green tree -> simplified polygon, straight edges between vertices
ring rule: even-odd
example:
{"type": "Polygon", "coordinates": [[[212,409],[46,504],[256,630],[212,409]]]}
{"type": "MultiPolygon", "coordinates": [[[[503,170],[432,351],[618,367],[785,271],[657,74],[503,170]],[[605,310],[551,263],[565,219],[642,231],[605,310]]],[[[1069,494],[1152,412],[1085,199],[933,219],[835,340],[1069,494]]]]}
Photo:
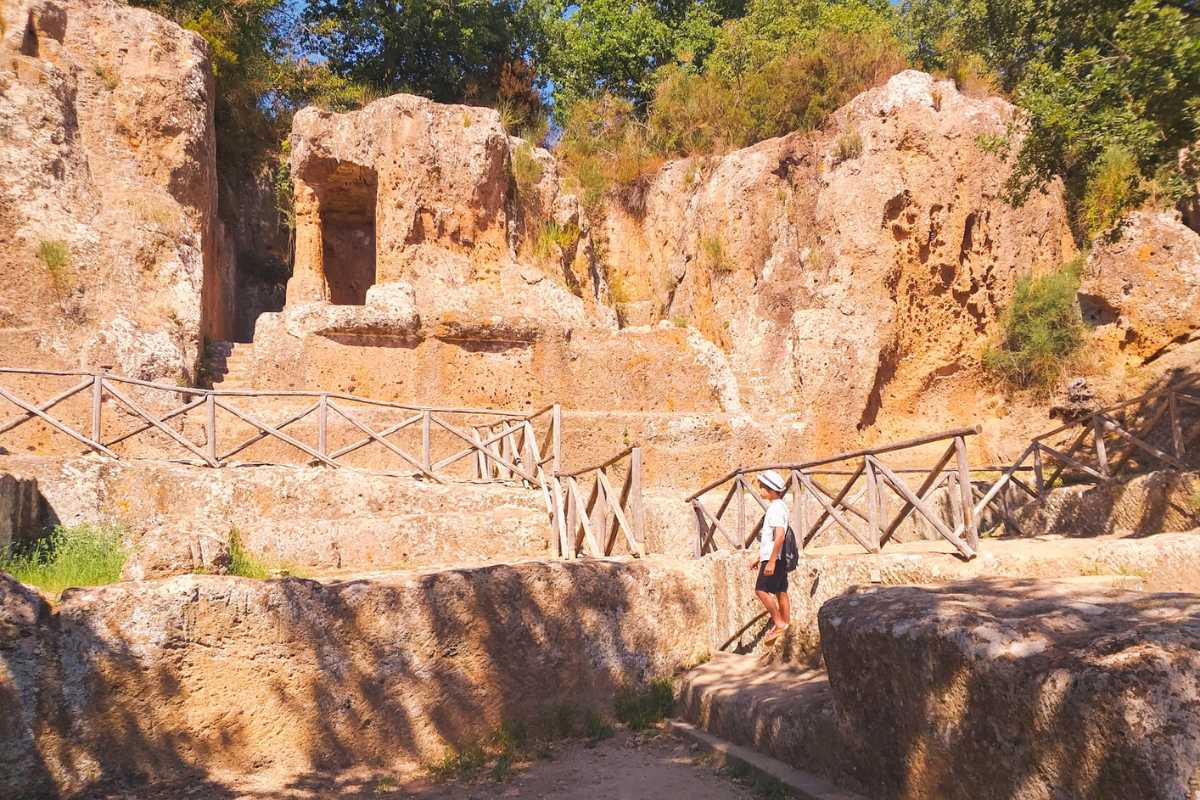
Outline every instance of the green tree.
{"type": "MultiPolygon", "coordinates": [[[[382,0],[307,0],[303,16],[306,45],[324,58],[336,74],[392,92],[409,91],[443,102],[496,102],[506,68],[511,82],[514,63],[523,65],[538,33],[538,6],[510,0],[414,0],[410,2],[386,2],[382,0]]],[[[527,92],[533,81],[531,72],[522,90],[527,92]]],[[[529,72],[522,65],[517,71],[529,72]]]]}
{"type": "Polygon", "coordinates": [[[1049,3],[1035,0],[908,0],[902,5],[902,37],[911,55],[927,68],[945,68],[949,61],[966,53],[977,54],[1000,77],[1001,85],[1024,111],[1024,135],[1009,186],[1013,200],[1019,202],[1055,175],[1064,175],[1076,201],[1083,195],[1095,162],[1110,148],[1117,147],[1134,157],[1142,181],[1153,183],[1155,195],[1179,201],[1195,193],[1196,158],[1181,161],[1178,153],[1200,139],[1200,13],[1194,0],[1065,0],[1049,3]]]}
{"type": "Polygon", "coordinates": [[[656,70],[665,65],[683,62],[699,67],[714,45],[722,21],[741,13],[743,0],[669,0],[660,3],[643,0],[549,0],[541,9],[542,37],[538,40],[537,61],[543,74],[553,84],[556,107],[564,117],[576,101],[608,95],[631,101],[638,110],[644,109],[654,94],[656,70]]]}

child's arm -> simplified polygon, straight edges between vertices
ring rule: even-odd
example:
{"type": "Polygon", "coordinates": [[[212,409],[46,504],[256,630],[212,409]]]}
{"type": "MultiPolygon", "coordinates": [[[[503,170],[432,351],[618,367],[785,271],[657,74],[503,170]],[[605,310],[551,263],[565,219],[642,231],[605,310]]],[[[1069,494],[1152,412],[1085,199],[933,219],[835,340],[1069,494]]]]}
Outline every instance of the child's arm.
{"type": "Polygon", "coordinates": [[[786,528],[776,526],[773,545],[771,556],[764,570],[764,574],[771,575],[774,573],[774,568],[778,558],[779,558],[786,535],[786,528]]]}

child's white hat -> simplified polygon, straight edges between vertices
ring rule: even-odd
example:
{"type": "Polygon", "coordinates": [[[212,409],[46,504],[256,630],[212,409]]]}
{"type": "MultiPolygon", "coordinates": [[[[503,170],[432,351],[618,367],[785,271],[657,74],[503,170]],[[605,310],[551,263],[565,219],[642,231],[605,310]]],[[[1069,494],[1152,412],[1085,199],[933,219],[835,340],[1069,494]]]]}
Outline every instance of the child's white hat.
{"type": "Polygon", "coordinates": [[[767,488],[779,492],[783,492],[785,487],[785,482],[778,472],[772,470],[768,470],[758,475],[758,481],[767,488]]]}

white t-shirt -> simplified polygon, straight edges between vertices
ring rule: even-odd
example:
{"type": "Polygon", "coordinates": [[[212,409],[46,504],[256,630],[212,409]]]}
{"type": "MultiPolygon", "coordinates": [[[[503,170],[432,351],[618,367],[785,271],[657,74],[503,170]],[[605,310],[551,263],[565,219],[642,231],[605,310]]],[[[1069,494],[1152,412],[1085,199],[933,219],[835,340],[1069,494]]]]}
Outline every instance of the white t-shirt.
{"type": "Polygon", "coordinates": [[[789,525],[789,512],[786,503],[781,499],[776,499],[771,502],[767,509],[760,536],[760,561],[769,561],[774,547],[775,528],[782,528],[786,530],[789,525]]]}

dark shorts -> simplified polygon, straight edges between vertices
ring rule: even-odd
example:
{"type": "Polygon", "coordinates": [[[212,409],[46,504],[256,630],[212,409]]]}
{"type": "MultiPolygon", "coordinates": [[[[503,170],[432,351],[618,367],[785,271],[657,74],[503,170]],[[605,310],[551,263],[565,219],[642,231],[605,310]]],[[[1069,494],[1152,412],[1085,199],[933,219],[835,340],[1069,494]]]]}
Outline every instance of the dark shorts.
{"type": "Polygon", "coordinates": [[[774,574],[769,576],[764,574],[767,561],[761,561],[755,587],[756,591],[764,591],[775,594],[785,593],[788,589],[787,571],[781,559],[777,559],[775,566],[774,574]]]}

